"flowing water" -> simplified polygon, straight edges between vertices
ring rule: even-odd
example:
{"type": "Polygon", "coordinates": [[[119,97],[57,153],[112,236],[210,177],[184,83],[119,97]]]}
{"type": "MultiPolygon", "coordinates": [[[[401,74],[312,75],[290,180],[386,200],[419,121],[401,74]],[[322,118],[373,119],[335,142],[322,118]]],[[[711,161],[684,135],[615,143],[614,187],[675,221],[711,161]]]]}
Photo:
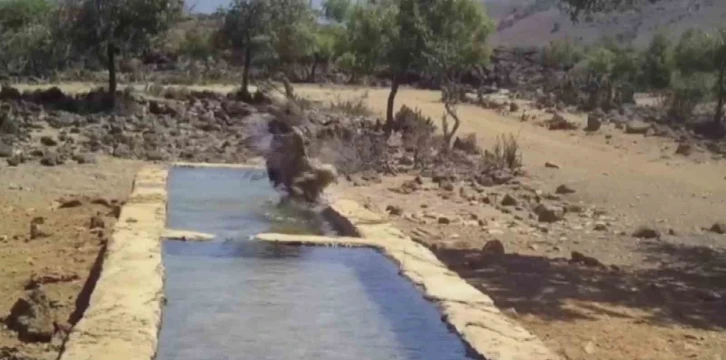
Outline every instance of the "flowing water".
{"type": "Polygon", "coordinates": [[[281,211],[275,207],[276,195],[261,172],[226,169],[174,169],[170,175],[168,223],[170,227],[218,234],[218,240],[206,243],[165,242],[164,247],[164,263],[166,270],[165,290],[168,302],[164,310],[157,360],[222,360],[230,359],[275,360],[466,360],[466,350],[459,338],[448,330],[434,306],[423,299],[415,287],[399,275],[396,267],[376,251],[368,249],[301,247],[267,244],[249,240],[249,236],[260,232],[279,231],[295,234],[315,234],[321,223],[314,217],[289,210],[281,211]]]}

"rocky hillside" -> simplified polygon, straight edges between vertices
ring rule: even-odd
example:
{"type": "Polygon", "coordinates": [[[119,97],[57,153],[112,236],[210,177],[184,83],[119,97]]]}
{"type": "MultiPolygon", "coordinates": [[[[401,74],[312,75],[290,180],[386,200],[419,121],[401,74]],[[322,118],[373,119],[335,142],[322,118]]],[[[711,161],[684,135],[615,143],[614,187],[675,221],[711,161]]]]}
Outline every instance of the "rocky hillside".
{"type": "Polygon", "coordinates": [[[575,24],[563,13],[556,8],[556,0],[484,0],[491,16],[497,20],[498,30],[492,40],[494,44],[517,46],[537,46],[555,39],[567,38],[586,43],[596,41],[606,35],[613,36],[621,41],[641,46],[646,45],[655,33],[662,31],[677,37],[684,31],[694,27],[708,29],[723,25],[726,14],[726,2],[721,0],[662,0],[654,4],[645,1],[643,5],[611,14],[600,14],[588,17],[583,17],[579,23],[575,24]]]}

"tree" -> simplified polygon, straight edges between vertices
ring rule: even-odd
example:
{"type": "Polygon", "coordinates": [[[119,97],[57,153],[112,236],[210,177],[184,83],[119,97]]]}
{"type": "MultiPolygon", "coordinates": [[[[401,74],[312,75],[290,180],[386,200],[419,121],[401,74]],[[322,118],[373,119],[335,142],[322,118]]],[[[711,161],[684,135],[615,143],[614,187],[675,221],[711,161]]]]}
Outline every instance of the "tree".
{"type": "Polygon", "coordinates": [[[55,4],[48,0],[0,0],[0,31],[18,31],[25,27],[42,22],[42,19],[52,14],[55,9],[55,4]]]}
{"type": "Polygon", "coordinates": [[[543,49],[542,54],[542,62],[544,66],[551,68],[561,68],[566,70],[570,69],[583,59],[585,55],[582,47],[577,45],[572,42],[565,39],[551,41],[548,46],[543,49]]]}
{"type": "Polygon", "coordinates": [[[451,141],[460,125],[460,121],[457,111],[457,106],[463,95],[460,83],[463,72],[473,67],[486,65],[489,60],[490,50],[486,42],[494,27],[493,22],[488,18],[484,9],[480,3],[470,0],[439,0],[431,10],[428,17],[429,33],[427,48],[427,70],[439,74],[442,87],[442,99],[444,103],[446,113],[442,120],[442,127],[444,131],[445,145],[447,149],[451,146],[451,141]],[[448,125],[448,117],[452,118],[454,122],[450,129],[448,125]]]}
{"type": "Polygon", "coordinates": [[[270,14],[268,1],[264,0],[233,0],[229,9],[224,12],[224,19],[217,35],[218,40],[225,46],[238,50],[244,50],[244,66],[241,92],[244,98],[251,98],[248,88],[249,82],[249,72],[254,54],[257,49],[267,41],[268,31],[270,24],[270,14]]]}
{"type": "Polygon", "coordinates": [[[328,24],[326,25],[319,25],[315,27],[314,40],[313,46],[311,50],[312,54],[312,67],[310,73],[310,80],[315,83],[316,70],[322,62],[323,63],[328,64],[331,60],[335,60],[337,54],[336,52],[337,44],[342,38],[344,29],[336,24],[328,24]]]}
{"type": "Polygon", "coordinates": [[[718,124],[719,128],[723,126],[723,108],[726,101],[726,29],[720,29],[715,40],[715,45],[712,57],[714,61],[714,65],[717,70],[716,84],[715,89],[717,101],[714,117],[714,123],[718,124]]]}
{"type": "Polygon", "coordinates": [[[376,70],[377,66],[384,63],[387,50],[392,35],[394,8],[391,3],[377,3],[361,1],[354,4],[350,11],[349,17],[345,23],[345,33],[341,40],[336,45],[336,52],[341,54],[339,61],[339,65],[352,72],[352,81],[360,74],[370,74],[376,70]]]}
{"type": "Polygon", "coordinates": [[[715,74],[715,83],[712,89],[716,99],[716,105],[714,113],[714,123],[720,126],[723,121],[723,107],[726,100],[726,29],[717,30],[715,34],[709,34],[701,30],[692,29],[685,32],[682,36],[674,51],[674,61],[681,77],[680,85],[676,90],[694,97],[700,95],[702,99],[707,94],[702,91],[705,81],[711,77],[706,75],[715,74]]]}
{"type": "Polygon", "coordinates": [[[392,77],[391,88],[388,99],[386,118],[386,132],[391,133],[393,122],[393,110],[397,93],[403,77],[406,73],[413,71],[432,71],[444,75],[448,81],[458,82],[461,70],[486,62],[488,58],[488,49],[485,42],[494,27],[487,15],[482,4],[473,0],[438,0],[434,1],[412,0],[396,0],[391,32],[385,59],[392,77]]]}
{"type": "Polygon", "coordinates": [[[322,3],[323,13],[326,19],[334,21],[338,23],[342,23],[346,21],[350,14],[352,6],[350,0],[326,0],[322,3]]]}
{"type": "Polygon", "coordinates": [[[667,88],[670,83],[671,75],[673,70],[673,66],[671,48],[671,42],[665,34],[660,33],[655,35],[644,54],[643,64],[644,80],[645,84],[652,89],[659,90],[667,88]]]}
{"type": "Polygon", "coordinates": [[[117,85],[115,64],[117,52],[126,55],[148,49],[154,36],[167,30],[179,17],[182,13],[183,7],[183,0],[81,0],[76,11],[73,33],[78,45],[98,52],[100,57],[104,58],[101,54],[105,51],[105,59],[109,77],[109,91],[111,104],[114,105],[117,85]]]}
{"type": "Polygon", "coordinates": [[[267,64],[278,69],[286,70],[289,65],[309,56],[315,41],[314,34],[315,18],[306,0],[233,0],[231,6],[223,12],[224,19],[217,33],[217,40],[225,47],[244,51],[244,66],[242,84],[242,93],[244,97],[249,98],[249,72],[255,57],[262,54],[269,55],[267,64]]]}
{"type": "Polygon", "coordinates": [[[292,64],[313,55],[316,38],[315,39],[316,26],[314,14],[309,5],[307,0],[268,0],[270,15],[270,35],[271,47],[278,68],[282,67],[283,71],[290,68],[292,64]]]}

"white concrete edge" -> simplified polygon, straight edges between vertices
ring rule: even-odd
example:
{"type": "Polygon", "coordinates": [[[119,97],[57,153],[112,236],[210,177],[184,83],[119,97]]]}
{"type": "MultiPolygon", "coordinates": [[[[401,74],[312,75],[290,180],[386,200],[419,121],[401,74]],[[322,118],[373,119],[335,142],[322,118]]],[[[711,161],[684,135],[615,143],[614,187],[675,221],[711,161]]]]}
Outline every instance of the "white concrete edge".
{"type": "Polygon", "coordinates": [[[179,241],[201,242],[210,241],[214,239],[215,235],[207,233],[192,231],[189,230],[171,229],[166,228],[163,232],[161,236],[162,240],[179,241]]]}
{"type": "Polygon", "coordinates": [[[171,163],[171,167],[188,168],[220,168],[239,169],[262,170],[266,170],[264,160],[259,158],[255,158],[254,161],[248,163],[242,164],[215,163],[204,163],[182,162],[175,162],[171,163]]]}

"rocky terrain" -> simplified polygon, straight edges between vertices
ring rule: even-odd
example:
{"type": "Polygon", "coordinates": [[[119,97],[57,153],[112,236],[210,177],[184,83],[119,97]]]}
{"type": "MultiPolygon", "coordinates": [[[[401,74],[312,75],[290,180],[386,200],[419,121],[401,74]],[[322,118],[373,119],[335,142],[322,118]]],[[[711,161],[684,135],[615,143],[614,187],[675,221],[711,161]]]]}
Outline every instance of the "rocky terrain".
{"type": "Polygon", "coordinates": [[[549,0],[484,0],[489,12],[498,24],[497,32],[493,35],[492,42],[497,45],[512,46],[540,46],[556,39],[568,39],[584,43],[598,42],[604,36],[610,36],[621,41],[631,43],[639,47],[646,46],[653,36],[659,32],[664,32],[675,39],[688,28],[699,28],[709,30],[721,25],[726,8],[722,2],[714,0],[663,0],[656,2],[642,1],[638,5],[608,14],[599,14],[581,17],[580,21],[573,23],[568,15],[558,10],[555,1],[549,0]]]}
{"type": "Polygon", "coordinates": [[[726,182],[722,154],[708,146],[712,142],[684,129],[680,135],[657,136],[661,130],[651,123],[633,121],[633,112],[604,114],[590,119],[566,106],[527,100],[517,93],[496,92],[459,107],[462,128],[450,151],[441,151],[441,136],[435,131],[442,108],[438,92],[402,89],[399,101],[407,106],[396,115],[396,135],[385,140],[376,117],[385,110],[386,89],[367,89],[365,98],[354,88],[297,87],[295,101],[283,102],[258,95],[256,103],[240,102],[235,94],[177,88],[121,93],[114,113],[103,110],[108,100],[99,92],[67,94],[57,89],[20,92],[6,86],[0,94],[0,135],[3,161],[0,165],[0,290],[0,314],[5,325],[0,332],[0,359],[48,359],[56,357],[64,335],[82,311],[100,254],[137,169],[145,162],[193,161],[239,163],[258,155],[267,138],[267,120],[278,119],[299,127],[312,156],[335,165],[344,179],[332,192],[354,199],[384,214],[414,239],[432,248],[449,266],[492,297],[498,305],[544,339],[556,351],[571,359],[653,359],[711,358],[725,353],[723,304],[726,291],[723,274],[726,182]],[[674,140],[687,135],[690,152],[674,140]]]}

